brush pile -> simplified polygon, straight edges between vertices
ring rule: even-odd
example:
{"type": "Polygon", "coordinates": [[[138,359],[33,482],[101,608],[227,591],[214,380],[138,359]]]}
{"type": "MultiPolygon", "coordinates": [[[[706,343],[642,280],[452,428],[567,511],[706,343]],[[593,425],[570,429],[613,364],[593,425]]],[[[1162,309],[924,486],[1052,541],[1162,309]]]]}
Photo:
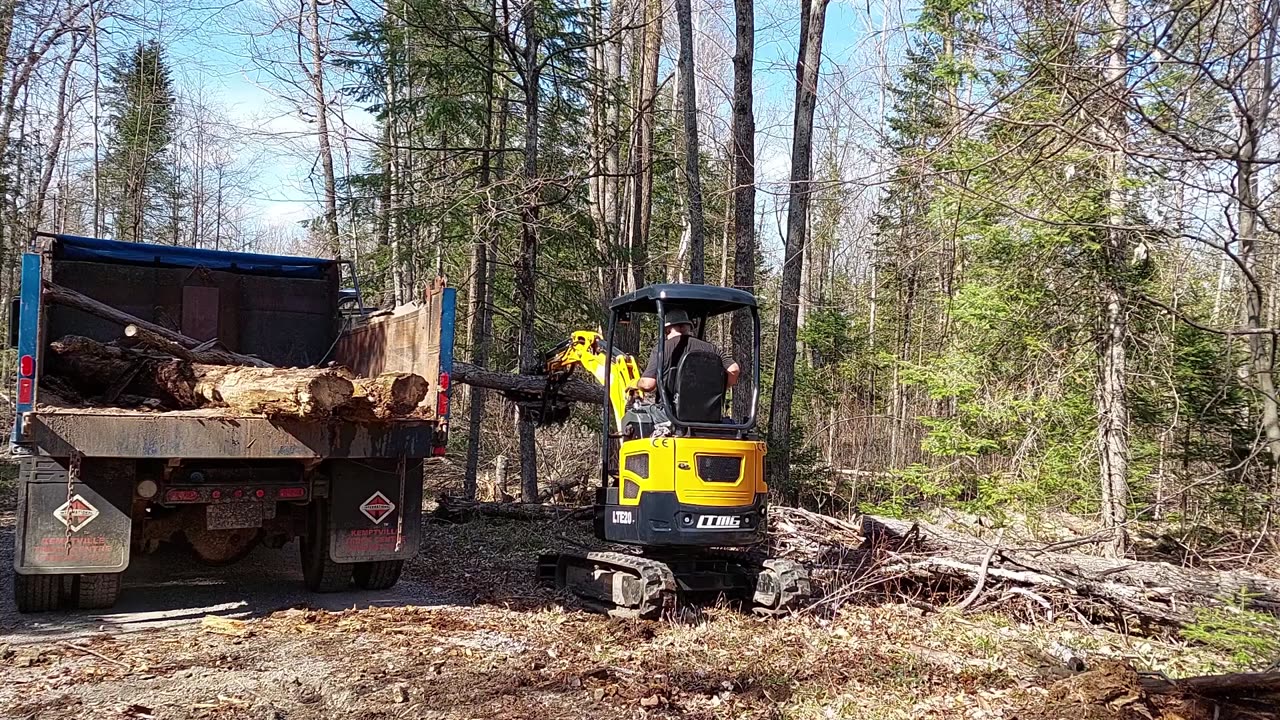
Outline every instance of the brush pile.
{"type": "Polygon", "coordinates": [[[1074,542],[1042,546],[1003,542],[1002,533],[984,538],[930,524],[865,515],[859,524],[797,509],[773,507],[771,538],[776,554],[811,565],[817,585],[828,596],[818,601],[838,604],[871,590],[909,596],[915,601],[928,596],[965,609],[1024,604],[1047,615],[1067,611],[1088,619],[1106,617],[1129,628],[1181,627],[1194,622],[1197,608],[1233,606],[1274,614],[1280,613],[1280,579],[1242,571],[1221,571],[1177,566],[1164,562],[1110,558],[1063,551],[1074,542]]]}

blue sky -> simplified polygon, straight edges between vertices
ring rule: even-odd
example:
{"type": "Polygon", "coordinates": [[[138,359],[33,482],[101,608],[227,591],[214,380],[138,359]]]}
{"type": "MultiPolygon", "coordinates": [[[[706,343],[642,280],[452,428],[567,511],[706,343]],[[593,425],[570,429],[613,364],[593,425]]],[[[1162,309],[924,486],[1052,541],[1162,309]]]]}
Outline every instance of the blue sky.
{"type": "MultiPolygon", "coordinates": [[[[187,12],[179,16],[154,5],[147,23],[158,28],[169,49],[176,78],[185,92],[198,93],[224,109],[243,141],[236,151],[253,166],[253,182],[249,190],[253,212],[265,222],[286,226],[314,214],[318,192],[311,179],[315,151],[310,127],[287,102],[279,100],[279,85],[257,68],[251,58],[249,32],[255,24],[246,18],[262,11],[270,0],[245,0],[227,7],[187,12]]],[[[761,203],[768,205],[769,188],[786,179],[789,168],[790,131],[799,4],[793,0],[757,4],[756,92],[758,170],[764,191],[761,203]]],[[[829,6],[824,53],[824,74],[834,65],[846,65],[855,74],[866,69],[858,67],[858,57],[866,57],[868,16],[879,24],[880,10],[848,0],[833,0],[829,6]]],[[[721,30],[731,29],[732,7],[731,0],[703,0],[709,32],[716,32],[716,12],[721,30]]],[[[357,109],[347,111],[348,122],[359,131],[372,130],[371,118],[357,109]]],[[[116,44],[135,34],[121,27],[114,34],[116,44]]]]}

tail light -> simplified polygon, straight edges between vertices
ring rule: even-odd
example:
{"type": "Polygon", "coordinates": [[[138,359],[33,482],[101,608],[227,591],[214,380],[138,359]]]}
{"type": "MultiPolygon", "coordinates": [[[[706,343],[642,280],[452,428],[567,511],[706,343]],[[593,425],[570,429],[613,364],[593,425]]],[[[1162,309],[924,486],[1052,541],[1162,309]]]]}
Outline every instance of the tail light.
{"type": "Polygon", "coordinates": [[[279,489],[277,495],[279,499],[300,499],[306,497],[306,489],[303,487],[285,487],[279,489]]]}
{"type": "Polygon", "coordinates": [[[439,390],[437,404],[437,416],[443,418],[448,416],[449,410],[449,392],[450,376],[448,372],[442,372],[439,377],[439,390]]]}
{"type": "Polygon", "coordinates": [[[23,377],[33,377],[35,365],[33,355],[22,355],[19,364],[20,375],[23,377]]]}
{"type": "Polygon", "coordinates": [[[18,386],[18,403],[23,404],[27,404],[33,402],[33,379],[26,377],[19,379],[18,386]]]}
{"type": "Polygon", "coordinates": [[[200,494],[198,490],[182,489],[173,489],[166,492],[165,496],[165,500],[169,502],[191,502],[200,500],[200,494]]]}

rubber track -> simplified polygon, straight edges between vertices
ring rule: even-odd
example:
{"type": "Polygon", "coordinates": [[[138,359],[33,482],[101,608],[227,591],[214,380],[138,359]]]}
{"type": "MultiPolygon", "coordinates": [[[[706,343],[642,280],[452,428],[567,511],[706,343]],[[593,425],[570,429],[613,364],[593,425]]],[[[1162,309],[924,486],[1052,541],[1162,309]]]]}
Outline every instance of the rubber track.
{"type": "MultiPolygon", "coordinates": [[[[612,607],[601,607],[608,614],[615,617],[655,619],[674,610],[676,605],[677,587],[673,573],[665,563],[645,557],[614,552],[591,552],[587,553],[560,553],[560,562],[567,562],[584,567],[605,567],[624,572],[642,581],[643,593],[638,605],[627,606],[624,599],[615,596],[612,607]]],[[[598,601],[579,597],[584,601],[597,606],[598,601]]]]}
{"type": "Polygon", "coordinates": [[[784,559],[772,558],[762,562],[758,584],[774,579],[780,589],[774,602],[768,605],[757,603],[753,597],[753,612],[760,615],[773,616],[784,615],[798,610],[806,605],[811,596],[811,584],[807,569],[799,563],[784,559]]]}

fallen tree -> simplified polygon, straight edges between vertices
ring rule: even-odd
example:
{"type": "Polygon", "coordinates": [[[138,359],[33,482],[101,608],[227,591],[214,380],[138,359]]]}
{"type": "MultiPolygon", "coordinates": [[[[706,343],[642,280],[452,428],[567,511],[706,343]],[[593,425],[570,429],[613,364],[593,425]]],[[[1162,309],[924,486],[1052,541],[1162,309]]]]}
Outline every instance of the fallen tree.
{"type": "Polygon", "coordinates": [[[1107,659],[1055,683],[1048,690],[1046,701],[1054,717],[1095,717],[1092,708],[1106,708],[1106,717],[1143,718],[1273,718],[1280,699],[1280,671],[1197,676],[1177,679],[1137,671],[1129,661],[1107,659]]]}
{"type": "Polygon", "coordinates": [[[1056,605],[1086,604],[1088,611],[1139,619],[1140,623],[1179,627],[1195,621],[1195,608],[1221,606],[1233,602],[1258,611],[1280,614],[1280,580],[1244,572],[1195,569],[1158,562],[1108,558],[1005,544],[998,538],[984,539],[927,523],[864,515],[859,525],[800,510],[775,507],[771,542],[779,553],[813,566],[828,593],[840,595],[844,586],[866,589],[900,587],[904,594],[915,595],[922,585],[958,598],[959,609],[978,607],[1019,595],[1049,609],[1056,605]]]}
{"type": "MultiPolygon", "coordinates": [[[[543,397],[548,392],[548,383],[546,377],[497,372],[464,362],[454,361],[451,380],[473,386],[500,391],[516,400],[524,400],[543,397]]],[[[575,379],[570,379],[552,387],[555,395],[570,400],[597,405],[603,404],[605,397],[603,387],[575,379]]]]}
{"type": "Polygon", "coordinates": [[[1046,551],[1036,548],[1010,547],[936,526],[868,515],[863,517],[862,528],[868,547],[882,549],[889,554],[879,570],[930,579],[961,578],[978,583],[984,578],[1096,600],[1117,610],[1133,614],[1144,620],[1177,627],[1194,621],[1194,608],[1220,606],[1230,602],[1243,603],[1246,608],[1272,613],[1280,613],[1280,580],[1243,572],[1206,570],[1173,566],[1169,563],[1107,558],[1089,555],[1046,551]]]}

